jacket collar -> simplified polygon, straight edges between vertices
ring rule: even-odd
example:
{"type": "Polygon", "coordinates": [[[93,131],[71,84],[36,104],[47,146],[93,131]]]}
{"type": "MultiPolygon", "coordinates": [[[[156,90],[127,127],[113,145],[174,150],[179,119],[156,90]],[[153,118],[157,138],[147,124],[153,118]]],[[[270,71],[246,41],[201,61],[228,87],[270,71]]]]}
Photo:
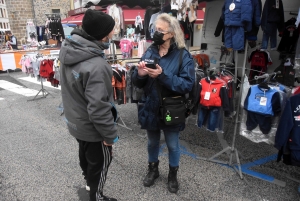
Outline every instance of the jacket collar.
{"type": "Polygon", "coordinates": [[[103,50],[106,49],[106,46],[101,42],[97,40],[93,37],[86,33],[84,30],[80,29],[74,29],[71,33],[71,35],[75,34],[80,36],[96,44],[99,48],[103,50]]]}

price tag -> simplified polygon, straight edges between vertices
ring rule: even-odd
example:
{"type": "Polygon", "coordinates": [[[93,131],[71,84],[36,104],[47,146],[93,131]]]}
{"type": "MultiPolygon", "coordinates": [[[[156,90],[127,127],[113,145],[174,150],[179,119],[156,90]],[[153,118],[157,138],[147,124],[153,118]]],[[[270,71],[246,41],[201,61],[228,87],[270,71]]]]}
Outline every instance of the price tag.
{"type": "Polygon", "coordinates": [[[265,106],[266,106],[267,102],[267,98],[265,97],[261,97],[260,100],[260,105],[265,106]]]}
{"type": "Polygon", "coordinates": [[[210,98],[210,92],[205,92],[204,100],[209,100],[210,98]]]}
{"type": "Polygon", "coordinates": [[[232,11],[235,9],[235,4],[233,3],[231,3],[229,7],[229,10],[232,11]]]}

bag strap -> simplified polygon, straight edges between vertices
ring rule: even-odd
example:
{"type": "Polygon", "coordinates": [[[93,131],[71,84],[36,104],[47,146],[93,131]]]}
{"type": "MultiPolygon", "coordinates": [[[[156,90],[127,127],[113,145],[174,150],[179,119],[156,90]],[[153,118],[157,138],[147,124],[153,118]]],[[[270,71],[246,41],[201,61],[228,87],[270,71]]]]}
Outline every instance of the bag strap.
{"type": "MultiPolygon", "coordinates": [[[[157,90],[159,98],[160,104],[161,106],[162,104],[162,98],[161,93],[162,91],[161,86],[158,82],[156,78],[155,81],[155,83],[157,90]]],[[[182,65],[183,57],[182,59],[183,54],[183,50],[185,49],[181,48],[180,50],[179,57],[179,64],[178,69],[180,69],[180,66],[182,65]]]]}

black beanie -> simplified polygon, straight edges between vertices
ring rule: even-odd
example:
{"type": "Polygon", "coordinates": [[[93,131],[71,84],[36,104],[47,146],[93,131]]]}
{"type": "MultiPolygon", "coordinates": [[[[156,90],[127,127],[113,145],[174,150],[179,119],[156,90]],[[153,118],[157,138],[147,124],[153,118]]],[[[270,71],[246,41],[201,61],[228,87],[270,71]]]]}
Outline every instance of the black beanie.
{"type": "Polygon", "coordinates": [[[101,40],[102,39],[110,33],[113,29],[115,25],[115,22],[111,16],[101,11],[88,9],[85,13],[85,14],[82,21],[82,29],[89,35],[93,37],[97,40],[101,40]]]}

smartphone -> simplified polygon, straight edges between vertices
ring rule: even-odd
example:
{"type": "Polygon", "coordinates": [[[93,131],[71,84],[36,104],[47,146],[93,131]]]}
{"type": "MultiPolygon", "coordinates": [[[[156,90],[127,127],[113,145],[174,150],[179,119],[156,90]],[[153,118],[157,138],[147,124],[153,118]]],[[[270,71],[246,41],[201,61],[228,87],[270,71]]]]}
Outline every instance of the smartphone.
{"type": "Polygon", "coordinates": [[[155,69],[156,69],[156,65],[153,63],[148,63],[144,65],[148,68],[155,69]]]}

